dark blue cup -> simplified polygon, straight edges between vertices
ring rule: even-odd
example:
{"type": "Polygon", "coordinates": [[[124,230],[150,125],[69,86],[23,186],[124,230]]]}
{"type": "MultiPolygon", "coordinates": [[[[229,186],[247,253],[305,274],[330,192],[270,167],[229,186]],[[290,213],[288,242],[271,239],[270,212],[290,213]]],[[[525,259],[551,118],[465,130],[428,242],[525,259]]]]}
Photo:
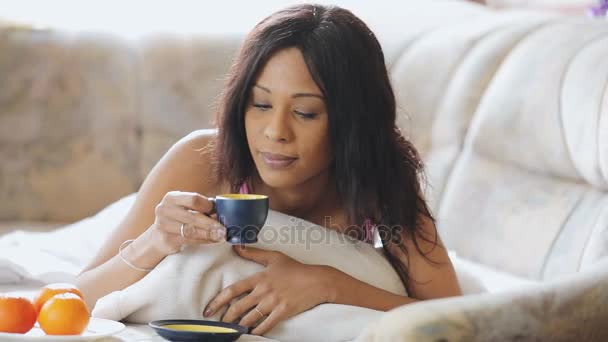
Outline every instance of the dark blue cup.
{"type": "Polygon", "coordinates": [[[208,199],[215,203],[215,208],[219,222],[226,228],[226,239],[229,243],[236,244],[248,244],[258,242],[258,233],[262,228],[266,220],[269,208],[269,200],[267,196],[254,194],[223,194],[208,199]]]}

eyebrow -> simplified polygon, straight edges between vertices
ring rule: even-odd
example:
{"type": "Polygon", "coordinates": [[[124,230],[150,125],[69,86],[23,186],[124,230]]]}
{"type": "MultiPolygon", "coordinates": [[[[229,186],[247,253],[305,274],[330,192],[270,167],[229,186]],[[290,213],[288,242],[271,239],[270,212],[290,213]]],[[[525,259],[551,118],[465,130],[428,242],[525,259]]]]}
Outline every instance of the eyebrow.
{"type": "MultiPolygon", "coordinates": [[[[324,100],[324,96],[320,95],[321,94],[307,93],[295,93],[290,97],[294,98],[303,97],[316,97],[322,100],[324,100]]],[[[267,88],[263,86],[256,84],[253,86],[256,87],[270,94],[271,93],[270,89],[267,88]]]]}

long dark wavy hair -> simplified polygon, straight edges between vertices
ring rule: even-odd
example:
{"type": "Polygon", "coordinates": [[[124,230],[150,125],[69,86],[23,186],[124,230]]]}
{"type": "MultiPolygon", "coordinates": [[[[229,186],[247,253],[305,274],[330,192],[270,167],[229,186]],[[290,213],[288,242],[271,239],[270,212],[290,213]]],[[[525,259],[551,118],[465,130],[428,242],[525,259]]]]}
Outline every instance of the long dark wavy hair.
{"type": "Polygon", "coordinates": [[[372,32],[363,22],[348,10],[332,6],[310,5],[296,5],[277,12],[258,23],[245,39],[230,70],[225,87],[219,99],[217,121],[218,133],[214,148],[217,178],[228,181],[232,191],[236,192],[241,184],[257,172],[246,139],[244,117],[252,87],[260,70],[273,54],[279,50],[290,47],[299,48],[314,80],[324,95],[328,114],[331,147],[334,158],[330,172],[335,175],[338,193],[352,227],[361,227],[366,219],[370,218],[379,230],[386,255],[407,288],[410,279],[406,263],[401,262],[396,254],[399,250],[407,257],[406,239],[411,239],[419,252],[425,257],[430,251],[422,251],[419,244],[421,238],[437,246],[437,233],[425,234],[422,230],[422,220],[429,219],[435,231],[435,221],[422,194],[421,183],[424,179],[423,165],[415,148],[401,133],[396,124],[396,107],[395,98],[389,79],[381,46],[372,32]]]}

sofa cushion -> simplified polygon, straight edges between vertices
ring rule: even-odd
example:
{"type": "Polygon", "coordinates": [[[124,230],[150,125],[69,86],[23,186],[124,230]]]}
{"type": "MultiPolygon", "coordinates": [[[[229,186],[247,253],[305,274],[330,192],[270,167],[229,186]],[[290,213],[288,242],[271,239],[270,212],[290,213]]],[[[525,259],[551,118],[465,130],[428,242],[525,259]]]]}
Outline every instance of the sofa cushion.
{"type": "Polygon", "coordinates": [[[200,34],[187,36],[169,35],[157,35],[135,42],[133,48],[137,53],[137,87],[139,94],[140,125],[141,129],[140,146],[139,176],[142,180],[168,149],[182,137],[197,129],[214,127],[217,101],[233,56],[241,41],[242,36],[209,36],[200,34]]]}
{"type": "MultiPolygon", "coordinates": [[[[608,253],[608,245],[605,238],[608,178],[604,164],[608,154],[608,136],[602,129],[608,119],[608,112],[602,104],[607,95],[605,76],[608,72],[608,63],[603,56],[608,55],[608,27],[586,20],[564,19],[537,27],[519,40],[501,63],[487,88],[481,89],[481,99],[467,130],[462,151],[458,153],[452,168],[443,173],[445,187],[438,203],[438,222],[446,244],[465,258],[532,279],[550,279],[578,271],[586,264],[592,264],[608,253]]],[[[433,122],[434,127],[445,127],[448,122],[433,122]]],[[[461,87],[473,86],[479,84],[469,82],[461,87]]],[[[429,155],[433,155],[435,146],[431,146],[429,155]]],[[[439,116],[436,121],[445,120],[439,116]]]]}
{"type": "Polygon", "coordinates": [[[134,139],[137,122],[132,53],[118,40],[108,35],[82,34],[77,35],[46,30],[9,27],[0,27],[0,132],[0,204],[0,220],[72,221],[92,214],[121,195],[133,192],[138,184],[136,163],[138,159],[137,143],[134,139]]]}
{"type": "Polygon", "coordinates": [[[415,40],[404,47],[399,57],[390,68],[391,77],[398,103],[398,124],[402,131],[412,140],[425,161],[428,177],[432,187],[426,191],[433,210],[437,210],[447,178],[457,157],[460,153],[471,121],[486,89],[504,60],[515,46],[530,32],[554,19],[550,16],[531,13],[511,13],[501,14],[485,10],[483,15],[444,25],[418,34],[415,40]]]}

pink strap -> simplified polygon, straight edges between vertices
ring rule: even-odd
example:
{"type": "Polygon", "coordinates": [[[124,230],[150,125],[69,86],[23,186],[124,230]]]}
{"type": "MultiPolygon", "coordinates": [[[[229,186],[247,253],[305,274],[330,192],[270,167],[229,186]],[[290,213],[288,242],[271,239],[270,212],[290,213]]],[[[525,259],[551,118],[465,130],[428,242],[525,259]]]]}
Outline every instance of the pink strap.
{"type": "Polygon", "coordinates": [[[239,191],[240,194],[248,194],[250,193],[249,188],[246,181],[241,184],[239,191]]]}
{"type": "Polygon", "coordinates": [[[376,227],[372,223],[370,219],[366,219],[364,222],[365,228],[365,242],[372,243],[374,242],[374,231],[376,227]]]}

